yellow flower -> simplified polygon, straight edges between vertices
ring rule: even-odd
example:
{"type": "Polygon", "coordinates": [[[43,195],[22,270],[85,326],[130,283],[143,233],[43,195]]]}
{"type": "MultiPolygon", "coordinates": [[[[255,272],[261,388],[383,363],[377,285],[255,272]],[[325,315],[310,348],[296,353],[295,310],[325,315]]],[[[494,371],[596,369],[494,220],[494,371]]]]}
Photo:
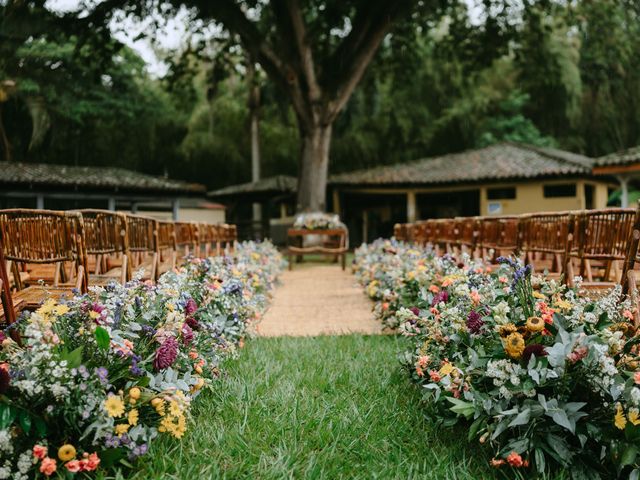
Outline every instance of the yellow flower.
{"type": "Polygon", "coordinates": [[[70,444],[65,444],[59,448],[58,453],[58,457],[61,461],[66,462],[72,460],[76,455],[76,450],[74,446],[70,444]]]}
{"type": "Polygon", "coordinates": [[[35,312],[41,315],[45,316],[51,313],[56,305],[56,304],[55,300],[51,299],[49,299],[44,302],[44,304],[35,312]]]}
{"type": "Polygon", "coordinates": [[[58,315],[63,315],[69,312],[70,310],[70,308],[66,305],[58,305],[53,308],[53,312],[58,315]]]}
{"type": "Polygon", "coordinates": [[[554,303],[555,306],[563,310],[568,310],[572,308],[572,304],[569,302],[565,300],[558,298],[557,298],[554,303]]]}
{"type": "Polygon", "coordinates": [[[417,274],[417,272],[413,271],[409,271],[406,275],[407,279],[410,280],[414,280],[417,274]]]}
{"type": "Polygon", "coordinates": [[[546,299],[546,296],[540,292],[536,291],[533,292],[533,297],[539,299],[546,299]]]}
{"type": "Polygon", "coordinates": [[[89,312],[89,317],[94,320],[98,319],[99,318],[101,314],[98,312],[92,310],[92,311],[89,312]]]}
{"type": "Polygon", "coordinates": [[[134,387],[129,390],[129,395],[131,399],[137,400],[140,398],[141,392],[139,388],[138,387],[134,387]]]}
{"type": "Polygon", "coordinates": [[[631,408],[629,411],[628,416],[628,420],[635,426],[639,425],[640,424],[639,411],[637,408],[631,408]]]}
{"type": "Polygon", "coordinates": [[[524,350],[525,346],[524,339],[520,333],[515,332],[508,335],[504,341],[504,347],[506,352],[510,357],[515,358],[520,358],[524,350]]]}
{"type": "Polygon", "coordinates": [[[537,332],[542,331],[545,327],[545,323],[543,319],[539,317],[535,316],[527,318],[526,327],[530,332],[537,332]]]}
{"type": "Polygon", "coordinates": [[[448,362],[443,365],[439,371],[440,376],[445,376],[451,374],[454,370],[454,366],[450,363],[448,362]]]}
{"type": "Polygon", "coordinates": [[[517,327],[512,323],[508,323],[510,324],[503,325],[499,327],[498,332],[501,337],[506,337],[516,332],[517,332],[517,327]]]}
{"type": "Polygon", "coordinates": [[[128,414],[128,423],[133,426],[137,425],[139,417],[139,414],[137,409],[132,409],[128,414]]]}
{"type": "Polygon", "coordinates": [[[617,428],[621,430],[625,428],[627,421],[624,415],[624,412],[622,407],[620,403],[618,403],[616,407],[616,413],[614,419],[614,423],[617,428]]]}
{"type": "Polygon", "coordinates": [[[127,433],[128,430],[130,425],[128,424],[119,424],[115,426],[115,432],[118,436],[122,436],[123,434],[127,433]]]}
{"type": "Polygon", "coordinates": [[[125,410],[124,404],[120,396],[110,395],[104,402],[103,406],[107,412],[110,417],[119,417],[123,415],[125,410]]]}
{"type": "Polygon", "coordinates": [[[170,414],[174,416],[178,416],[182,414],[182,411],[179,405],[176,401],[171,401],[170,404],[169,410],[170,414]]]}

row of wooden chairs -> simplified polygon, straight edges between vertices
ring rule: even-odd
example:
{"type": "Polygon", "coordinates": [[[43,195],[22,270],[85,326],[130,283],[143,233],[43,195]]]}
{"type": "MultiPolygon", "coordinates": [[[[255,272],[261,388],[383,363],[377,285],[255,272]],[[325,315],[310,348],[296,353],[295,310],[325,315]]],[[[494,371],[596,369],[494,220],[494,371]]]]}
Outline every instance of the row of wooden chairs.
{"type": "Polygon", "coordinates": [[[21,209],[0,210],[0,292],[2,299],[0,322],[12,323],[21,310],[38,308],[47,297],[58,298],[78,292],[85,293],[90,285],[105,285],[113,281],[124,283],[131,280],[135,274],[144,280],[155,282],[162,273],[174,269],[180,259],[190,255],[204,257],[233,250],[237,237],[235,225],[161,221],[149,217],[102,210],[58,211],[21,209]]]}
{"type": "Polygon", "coordinates": [[[468,217],[429,220],[395,226],[394,235],[397,239],[424,245],[431,245],[437,253],[457,254],[465,251],[473,257],[495,262],[499,256],[517,256],[538,271],[547,271],[549,275],[564,279],[571,286],[574,276],[582,276],[585,288],[604,289],[618,283],[627,291],[629,287],[629,278],[640,264],[638,241],[640,237],[640,209],[609,208],[610,209],[557,212],[543,212],[514,216],[468,217]]]}

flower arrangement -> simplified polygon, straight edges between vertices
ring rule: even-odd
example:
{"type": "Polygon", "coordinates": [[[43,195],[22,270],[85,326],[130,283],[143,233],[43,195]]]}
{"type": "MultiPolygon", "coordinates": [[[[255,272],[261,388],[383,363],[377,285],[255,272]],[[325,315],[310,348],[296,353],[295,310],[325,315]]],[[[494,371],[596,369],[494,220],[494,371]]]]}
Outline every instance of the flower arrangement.
{"type": "Polygon", "coordinates": [[[313,213],[302,213],[297,216],[294,222],[294,228],[300,229],[315,230],[338,229],[346,229],[345,224],[341,222],[338,215],[319,212],[315,212],[313,213]]]}
{"type": "Polygon", "coordinates": [[[527,468],[541,473],[556,469],[567,469],[573,478],[638,478],[640,471],[638,443],[640,439],[640,340],[633,324],[632,306],[617,287],[596,300],[579,294],[579,282],[574,290],[542,276],[532,276],[530,268],[513,259],[502,258],[499,265],[487,266],[464,257],[457,260],[449,256],[435,257],[430,250],[386,240],[363,246],[356,252],[355,273],[369,296],[376,301],[375,311],[381,319],[411,339],[411,349],[402,355],[402,361],[414,381],[422,387],[431,416],[445,426],[463,422],[468,426],[468,439],[490,446],[495,454],[491,464],[497,468],[513,468],[528,477],[527,468]]]}
{"type": "Polygon", "coordinates": [[[164,274],[156,285],[135,280],[123,286],[114,283],[106,287],[93,287],[88,294],[59,302],[49,300],[36,311],[25,316],[0,335],[0,478],[23,479],[38,475],[67,477],[81,472],[92,472],[119,464],[129,466],[134,459],[147,453],[153,440],[163,435],[181,439],[188,428],[190,407],[201,391],[211,385],[220,374],[220,361],[234,355],[267,305],[271,290],[282,267],[282,258],[271,243],[242,243],[233,256],[202,259],[189,258],[178,270],[164,274]]]}

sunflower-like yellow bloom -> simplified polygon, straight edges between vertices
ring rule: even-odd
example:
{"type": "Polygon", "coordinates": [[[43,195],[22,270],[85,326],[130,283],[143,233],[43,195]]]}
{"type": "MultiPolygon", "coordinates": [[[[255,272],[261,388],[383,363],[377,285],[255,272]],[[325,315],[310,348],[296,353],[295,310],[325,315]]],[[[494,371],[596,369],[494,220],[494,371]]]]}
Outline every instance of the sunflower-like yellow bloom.
{"type": "Polygon", "coordinates": [[[523,336],[519,333],[515,332],[508,335],[504,341],[504,347],[506,352],[510,357],[515,358],[520,358],[524,350],[525,344],[523,336]]]}
{"type": "Polygon", "coordinates": [[[636,408],[631,408],[628,413],[627,417],[629,421],[630,422],[635,426],[639,425],[640,423],[640,419],[639,410],[636,408]]]}
{"type": "Polygon", "coordinates": [[[126,424],[119,424],[115,426],[115,433],[119,436],[126,434],[130,426],[127,422],[126,424]]]}
{"type": "Polygon", "coordinates": [[[538,332],[542,331],[545,327],[545,323],[543,319],[539,317],[535,316],[527,318],[526,327],[528,331],[533,332],[538,332]]]}
{"type": "Polygon", "coordinates": [[[508,324],[500,326],[498,330],[499,335],[504,338],[505,337],[507,337],[512,334],[517,332],[517,327],[512,323],[508,323],[508,324]]]}
{"type": "Polygon", "coordinates": [[[70,444],[65,444],[59,448],[58,453],[58,457],[61,461],[66,462],[72,460],[76,455],[76,450],[74,446],[70,444]]]}

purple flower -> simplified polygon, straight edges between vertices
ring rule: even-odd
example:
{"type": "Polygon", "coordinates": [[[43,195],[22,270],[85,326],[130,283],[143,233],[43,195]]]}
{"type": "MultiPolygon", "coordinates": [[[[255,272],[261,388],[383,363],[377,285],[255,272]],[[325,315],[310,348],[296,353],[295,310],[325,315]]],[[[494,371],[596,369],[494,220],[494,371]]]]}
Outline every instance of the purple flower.
{"type": "Polygon", "coordinates": [[[195,301],[191,298],[189,298],[186,303],[185,308],[185,313],[188,317],[192,315],[197,311],[198,307],[195,301]]]}
{"type": "Polygon", "coordinates": [[[156,371],[168,368],[174,363],[177,357],[178,349],[178,343],[174,337],[167,337],[160,347],[156,350],[153,365],[156,371]]]}
{"type": "Polygon", "coordinates": [[[475,311],[471,311],[468,315],[466,322],[466,326],[471,334],[478,334],[481,330],[484,324],[481,314],[475,311]]]}
{"type": "Polygon", "coordinates": [[[136,445],[131,451],[129,455],[129,460],[133,460],[138,457],[146,454],[148,450],[148,444],[144,443],[140,445],[136,445]]]}
{"type": "Polygon", "coordinates": [[[4,394],[9,388],[11,378],[9,373],[6,369],[2,368],[0,368],[0,393],[4,394]]]}
{"type": "Polygon", "coordinates": [[[194,318],[190,316],[188,316],[187,318],[186,316],[185,323],[193,330],[199,330],[200,326],[198,321],[194,318]]]}
{"type": "Polygon", "coordinates": [[[95,370],[95,372],[98,378],[103,385],[106,385],[108,382],[108,375],[109,373],[106,367],[100,367],[95,370]]]}
{"type": "Polygon", "coordinates": [[[130,373],[136,376],[142,376],[144,373],[142,369],[138,366],[138,362],[142,359],[141,358],[140,356],[134,354],[131,359],[130,373]]]}
{"type": "Polygon", "coordinates": [[[432,301],[431,306],[434,307],[440,303],[442,302],[446,303],[448,300],[448,292],[445,290],[441,291],[435,295],[432,301]]]}
{"type": "Polygon", "coordinates": [[[532,355],[534,355],[538,358],[542,357],[547,355],[547,353],[544,346],[540,344],[533,344],[526,346],[522,354],[522,359],[524,363],[528,363],[532,355]]]}
{"type": "Polygon", "coordinates": [[[187,323],[184,323],[182,327],[182,340],[184,345],[190,345],[194,339],[194,335],[193,331],[187,323]]]}
{"type": "Polygon", "coordinates": [[[412,307],[408,310],[412,311],[412,312],[415,316],[419,316],[420,310],[420,309],[416,307],[412,307]]]}

